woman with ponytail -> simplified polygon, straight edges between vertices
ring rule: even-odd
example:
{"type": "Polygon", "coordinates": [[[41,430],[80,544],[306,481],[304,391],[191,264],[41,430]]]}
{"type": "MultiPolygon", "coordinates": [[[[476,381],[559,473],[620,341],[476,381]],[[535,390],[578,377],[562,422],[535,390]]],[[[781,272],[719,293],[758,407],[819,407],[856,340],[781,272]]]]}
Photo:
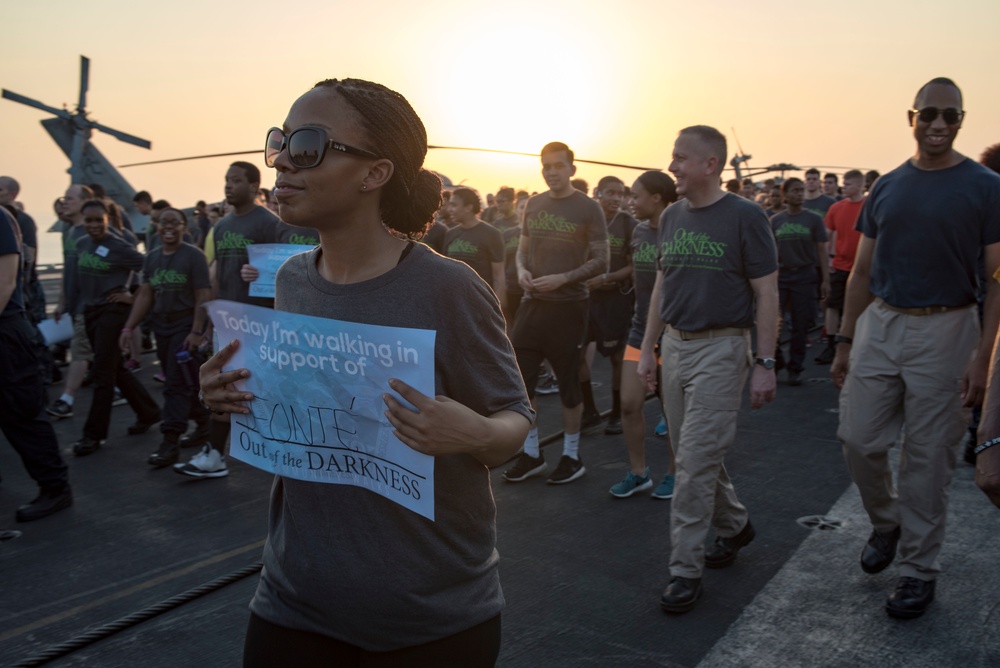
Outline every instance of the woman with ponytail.
{"type": "MultiPolygon", "coordinates": [[[[443,257],[412,241],[424,233],[441,201],[441,179],[421,167],[428,146],[424,126],[403,96],[379,84],[351,79],[322,81],[294,102],[282,127],[269,132],[265,160],[278,171],[274,191],[284,223],[316,229],[321,242],[317,248],[289,259],[277,275],[275,310],[366,324],[435,330],[435,396],[425,396],[401,382],[390,380],[391,388],[418,409],[414,411],[385,394],[386,414],[401,442],[434,458],[435,517],[432,521],[364,488],[275,477],[271,495],[269,528],[260,583],[252,602],[243,666],[416,665],[493,666],[499,651],[502,598],[497,571],[495,512],[488,468],[512,458],[525,438],[532,415],[496,297],[467,265],[443,257]]],[[[246,394],[231,387],[247,370],[220,372],[235,348],[230,344],[203,367],[201,380],[206,404],[215,411],[245,413],[246,394]]]]}

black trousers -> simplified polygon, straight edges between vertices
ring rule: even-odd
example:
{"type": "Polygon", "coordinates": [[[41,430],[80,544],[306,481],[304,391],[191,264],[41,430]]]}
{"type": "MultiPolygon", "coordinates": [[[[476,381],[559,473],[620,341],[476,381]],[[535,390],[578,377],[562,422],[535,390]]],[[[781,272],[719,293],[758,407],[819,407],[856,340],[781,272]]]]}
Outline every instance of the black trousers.
{"type": "MultiPolygon", "coordinates": [[[[187,385],[175,354],[190,332],[193,324],[193,316],[181,319],[168,323],[154,316],[152,326],[157,342],[157,356],[166,378],[164,393],[163,420],[160,427],[162,433],[173,432],[182,435],[187,429],[189,419],[194,419],[199,426],[209,422],[209,413],[197,399],[198,387],[187,385]]],[[[199,366],[203,361],[195,350],[192,354],[199,366]]]]}
{"type": "Polygon", "coordinates": [[[44,411],[47,398],[42,378],[39,374],[37,351],[33,342],[34,328],[23,314],[0,316],[0,429],[20,457],[28,474],[45,490],[60,490],[68,485],[67,467],[60,454],[57,438],[52,425],[44,411]]]}
{"type": "Polygon", "coordinates": [[[794,372],[803,372],[806,353],[806,344],[809,328],[814,321],[817,304],[817,283],[815,266],[806,267],[792,270],[780,269],[779,274],[779,300],[782,313],[790,313],[791,324],[788,369],[794,372]]]}
{"type": "Polygon", "coordinates": [[[108,304],[87,309],[84,314],[86,330],[94,355],[92,366],[93,388],[92,402],[83,431],[84,437],[100,440],[106,439],[110,421],[114,391],[116,384],[141,422],[154,422],[160,414],[159,406],[142,384],[125,368],[118,342],[120,333],[126,322],[130,309],[128,304],[108,304]]]}
{"type": "Polygon", "coordinates": [[[243,661],[244,668],[308,668],[319,667],[412,668],[417,667],[452,668],[486,668],[494,666],[499,653],[501,638],[501,619],[500,615],[467,630],[445,638],[420,645],[387,652],[370,652],[351,644],[318,634],[281,627],[251,614],[245,641],[243,661]]]}

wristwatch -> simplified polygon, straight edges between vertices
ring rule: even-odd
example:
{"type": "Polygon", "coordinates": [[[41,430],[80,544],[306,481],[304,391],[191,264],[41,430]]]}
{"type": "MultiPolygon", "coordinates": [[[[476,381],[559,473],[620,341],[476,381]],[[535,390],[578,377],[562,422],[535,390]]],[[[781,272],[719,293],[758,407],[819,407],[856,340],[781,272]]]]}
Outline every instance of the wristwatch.
{"type": "Polygon", "coordinates": [[[755,364],[759,365],[768,370],[774,370],[776,360],[772,357],[755,357],[755,364]]]}

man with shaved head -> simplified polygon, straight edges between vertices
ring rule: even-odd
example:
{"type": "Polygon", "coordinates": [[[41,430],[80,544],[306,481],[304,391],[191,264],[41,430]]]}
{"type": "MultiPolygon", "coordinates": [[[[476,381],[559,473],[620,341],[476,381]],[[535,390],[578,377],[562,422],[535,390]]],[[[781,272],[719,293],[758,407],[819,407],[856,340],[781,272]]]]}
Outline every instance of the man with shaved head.
{"type": "Polygon", "coordinates": [[[752,407],[758,408],[775,399],[774,357],[778,323],[777,252],[769,222],[760,206],[720,188],[720,176],[726,164],[726,139],[715,127],[695,126],[683,129],[676,140],[669,171],[674,174],[681,200],[668,207],[660,218],[658,267],[637,370],[650,390],[655,389],[657,368],[656,343],[662,358],[662,395],[671,441],[676,453],[676,478],[671,510],[670,580],[660,600],[663,611],[680,614],[693,608],[701,595],[703,567],[724,568],[733,564],[740,549],[754,540],[755,532],[745,508],[738,499],[723,462],[726,451],[735,441],[737,415],[748,374],[752,407]],[[752,365],[751,332],[755,325],[760,355],[752,365]],[[711,529],[715,529],[715,542],[706,550],[704,543],[711,529]]]}
{"type": "Polygon", "coordinates": [[[988,281],[981,336],[977,306],[977,260],[982,252],[988,277],[1000,268],[1000,177],[952,148],[965,116],[961,91],[951,79],[935,78],[920,88],[907,115],[917,147],[914,156],[875,182],[859,216],[858,230],[862,233],[850,278],[832,373],[836,385],[841,388],[838,437],[873,528],[860,560],[863,571],[876,574],[890,565],[899,550],[901,575],[884,608],[890,616],[907,619],[921,616],[933,600],[946,519],[948,490],[971,407],[982,402],[991,350],[1000,318],[1000,291],[995,281],[988,281]],[[887,454],[901,433],[900,467],[895,485],[887,454]]]}

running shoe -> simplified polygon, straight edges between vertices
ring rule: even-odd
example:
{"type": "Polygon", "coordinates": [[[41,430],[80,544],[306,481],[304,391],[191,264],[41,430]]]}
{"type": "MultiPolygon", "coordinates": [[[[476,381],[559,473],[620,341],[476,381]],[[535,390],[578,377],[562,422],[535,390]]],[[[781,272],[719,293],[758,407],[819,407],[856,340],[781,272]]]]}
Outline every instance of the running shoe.
{"type": "Polygon", "coordinates": [[[73,417],[73,407],[62,399],[58,399],[46,408],[46,412],[51,415],[59,419],[73,417]]]}
{"type": "Polygon", "coordinates": [[[549,395],[559,393],[559,387],[556,378],[546,373],[544,376],[540,376],[535,389],[535,393],[539,395],[549,395]]]}
{"type": "Polygon", "coordinates": [[[580,433],[592,433],[600,429],[603,424],[603,419],[599,413],[585,413],[581,419],[580,433]]]}
{"type": "Polygon", "coordinates": [[[647,466],[644,476],[639,476],[629,471],[624,479],[611,487],[609,491],[611,495],[617,498],[627,498],[637,492],[646,490],[651,488],[653,484],[649,474],[649,469],[647,466]]]}
{"type": "Polygon", "coordinates": [[[115,387],[113,397],[112,406],[119,406],[126,405],[128,402],[123,396],[120,391],[117,387],[115,387]]]}
{"type": "Polygon", "coordinates": [[[205,445],[200,452],[193,457],[186,463],[178,463],[173,465],[173,470],[177,473],[198,478],[217,478],[227,476],[229,471],[226,466],[224,457],[210,445],[205,445]]]}
{"type": "Polygon", "coordinates": [[[503,473],[503,478],[509,482],[521,482],[531,477],[543,474],[547,470],[547,466],[542,456],[537,457],[532,457],[523,452],[514,465],[503,473]]]}
{"type": "Polygon", "coordinates": [[[134,373],[141,370],[141,361],[134,359],[129,359],[124,362],[125,369],[129,371],[134,373]]]}
{"type": "Polygon", "coordinates": [[[166,379],[165,374],[162,371],[158,372],[153,376],[153,380],[154,380],[161,383],[166,383],[166,379]]]}
{"type": "Polygon", "coordinates": [[[546,482],[549,484],[563,484],[571,482],[581,477],[586,473],[586,469],[581,460],[564,455],[563,454],[556,469],[546,482]]]}
{"type": "Polygon", "coordinates": [[[667,425],[665,417],[661,417],[654,430],[655,435],[659,437],[667,437],[667,425]]]}
{"type": "Polygon", "coordinates": [[[670,499],[674,496],[675,479],[675,475],[667,473],[664,477],[662,481],[652,493],[652,497],[658,499],[670,499]]]}

